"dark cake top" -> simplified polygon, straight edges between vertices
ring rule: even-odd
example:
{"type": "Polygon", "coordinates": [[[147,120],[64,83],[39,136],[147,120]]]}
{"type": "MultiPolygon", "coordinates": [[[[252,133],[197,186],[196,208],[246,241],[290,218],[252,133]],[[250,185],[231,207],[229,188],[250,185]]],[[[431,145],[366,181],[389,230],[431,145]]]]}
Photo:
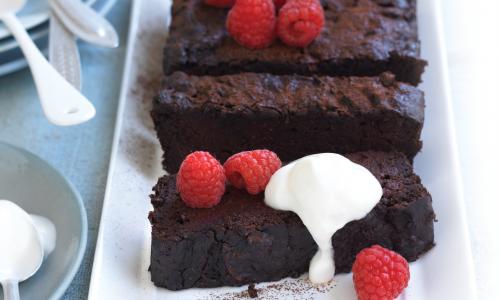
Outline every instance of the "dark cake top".
{"type": "MultiPolygon", "coordinates": [[[[167,43],[165,60],[167,73],[191,66],[208,68],[223,65],[230,69],[232,64],[252,64],[262,61],[276,65],[275,73],[280,73],[280,65],[292,64],[301,65],[306,68],[322,68],[313,65],[323,61],[333,61],[343,65],[351,60],[366,61],[386,61],[393,57],[406,57],[419,58],[419,44],[417,35],[416,12],[416,0],[321,0],[325,13],[325,24],[321,35],[310,45],[304,49],[292,48],[276,40],[270,47],[256,51],[248,49],[239,45],[229,37],[225,27],[227,10],[204,5],[202,0],[174,0],[170,35],[167,43]]],[[[203,74],[223,74],[215,70],[203,74]]],[[[256,63],[255,70],[260,69],[256,63]]]]}
{"type": "Polygon", "coordinates": [[[329,114],[348,115],[355,115],[359,113],[375,113],[381,111],[395,111],[408,116],[419,122],[423,122],[424,114],[424,102],[423,93],[413,86],[395,81],[391,74],[385,73],[377,77],[341,77],[286,75],[281,76],[262,73],[245,73],[215,77],[188,75],[182,72],[176,72],[166,78],[163,90],[155,100],[155,108],[157,112],[173,110],[199,109],[224,113],[236,112],[253,114],[259,112],[268,117],[286,118],[290,114],[298,115],[315,111],[322,111],[329,114]]]}
{"type": "MultiPolygon", "coordinates": [[[[262,224],[279,224],[297,221],[297,216],[290,212],[274,210],[266,205],[263,200],[263,193],[256,195],[250,195],[245,191],[228,186],[221,202],[213,208],[203,209],[188,208],[182,201],[176,191],[175,180],[175,175],[165,175],[154,188],[154,193],[151,197],[154,210],[149,216],[156,236],[172,239],[194,231],[200,231],[217,224],[231,228],[237,223],[239,228],[253,230],[262,224]],[[173,221],[184,226],[177,226],[172,233],[170,225],[173,221]]],[[[362,165],[372,172],[382,185],[383,189],[383,196],[377,207],[406,206],[416,200],[431,197],[422,185],[418,176],[414,174],[410,163],[404,155],[396,152],[380,152],[368,151],[345,155],[352,161],[362,165]]]]}

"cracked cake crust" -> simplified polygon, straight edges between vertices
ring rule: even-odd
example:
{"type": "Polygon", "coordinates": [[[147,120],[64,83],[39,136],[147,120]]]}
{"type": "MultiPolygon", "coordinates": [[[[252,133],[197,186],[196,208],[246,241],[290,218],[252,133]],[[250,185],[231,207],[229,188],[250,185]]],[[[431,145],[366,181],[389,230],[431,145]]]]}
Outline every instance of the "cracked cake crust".
{"type": "Polygon", "coordinates": [[[270,47],[256,51],[241,46],[231,39],[225,28],[227,10],[204,5],[202,0],[174,0],[170,32],[164,52],[164,70],[167,75],[175,71],[182,71],[197,75],[221,75],[245,72],[259,72],[279,74],[297,74],[310,75],[315,74],[335,76],[374,76],[387,71],[394,73],[399,81],[409,82],[414,85],[418,84],[427,62],[419,58],[420,50],[416,18],[416,0],[321,0],[325,13],[325,25],[321,34],[307,49],[289,47],[277,40],[270,47]]]}
{"type": "Polygon", "coordinates": [[[246,73],[216,77],[208,76],[191,76],[181,72],[176,72],[166,78],[164,88],[154,100],[152,116],[157,134],[164,152],[164,167],[170,173],[175,173],[186,155],[196,150],[209,151],[223,162],[232,154],[250,149],[268,149],[275,152],[284,161],[291,161],[306,155],[323,152],[347,153],[367,150],[400,151],[412,159],[421,148],[420,135],[424,119],[424,94],[413,86],[395,81],[393,74],[384,73],[376,77],[339,77],[317,76],[310,77],[297,75],[281,76],[259,73],[246,73]]]}

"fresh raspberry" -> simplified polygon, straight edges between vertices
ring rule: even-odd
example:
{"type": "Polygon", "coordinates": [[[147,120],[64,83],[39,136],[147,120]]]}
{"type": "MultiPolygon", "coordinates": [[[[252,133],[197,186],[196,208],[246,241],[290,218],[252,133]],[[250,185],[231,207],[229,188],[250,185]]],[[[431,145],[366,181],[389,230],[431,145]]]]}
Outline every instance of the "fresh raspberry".
{"type": "Polygon", "coordinates": [[[265,188],[271,177],[282,165],[281,161],[274,152],[267,150],[255,150],[249,151],[241,152],[230,157],[224,164],[226,176],[231,184],[237,188],[241,189],[246,188],[248,193],[255,195],[265,190],[265,188]]]}
{"type": "Polygon", "coordinates": [[[356,259],[352,268],[354,284],[359,300],[391,300],[397,298],[400,293],[407,287],[410,276],[409,265],[405,258],[397,253],[377,245],[375,245],[369,248],[366,248],[357,254],[356,259]]]}
{"type": "Polygon", "coordinates": [[[223,167],[214,157],[207,152],[200,151],[196,151],[187,156],[182,163],[178,172],[176,184],[178,192],[180,193],[181,199],[185,202],[187,206],[195,208],[208,208],[217,205],[225,191],[225,182],[226,180],[223,167]]]}
{"type": "Polygon", "coordinates": [[[278,9],[282,7],[287,1],[288,0],[274,0],[274,2],[276,9],[278,9]]]}
{"type": "Polygon", "coordinates": [[[319,0],[288,0],[285,4],[279,11],[277,26],[277,33],[280,39],[287,45],[297,47],[305,47],[311,43],[320,33],[324,24],[324,12],[319,0]]]}
{"type": "Polygon", "coordinates": [[[275,37],[276,17],[274,4],[272,0],[237,0],[233,7],[229,12],[227,17],[226,26],[229,33],[238,43],[247,48],[254,49],[264,48],[270,45],[273,41],[275,37]]]}
{"type": "Polygon", "coordinates": [[[234,4],[236,0],[204,0],[205,4],[217,7],[223,8],[232,7],[234,4]]]}

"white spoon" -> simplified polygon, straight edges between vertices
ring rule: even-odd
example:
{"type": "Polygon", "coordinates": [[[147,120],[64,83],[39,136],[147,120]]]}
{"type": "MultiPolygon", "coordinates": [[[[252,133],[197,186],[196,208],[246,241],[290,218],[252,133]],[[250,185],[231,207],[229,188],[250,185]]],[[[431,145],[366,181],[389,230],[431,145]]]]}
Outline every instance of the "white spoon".
{"type": "Polygon", "coordinates": [[[44,249],[39,234],[35,228],[30,216],[18,206],[11,202],[4,200],[0,200],[0,281],[3,288],[5,300],[19,300],[19,289],[18,284],[32,276],[40,267],[42,263],[44,255],[44,249]]]}
{"type": "Polygon", "coordinates": [[[106,19],[80,0],[49,0],[51,7],[64,25],[76,36],[88,42],[104,47],[115,48],[119,46],[119,38],[117,33],[113,26],[106,19]]]}
{"type": "Polygon", "coordinates": [[[35,45],[26,31],[14,14],[24,6],[26,0],[0,0],[0,18],[10,30],[20,46],[30,67],[37,89],[43,110],[48,120],[57,125],[64,126],[75,125],[87,121],[95,116],[95,108],[84,96],[62,77],[49,63],[35,45]]]}

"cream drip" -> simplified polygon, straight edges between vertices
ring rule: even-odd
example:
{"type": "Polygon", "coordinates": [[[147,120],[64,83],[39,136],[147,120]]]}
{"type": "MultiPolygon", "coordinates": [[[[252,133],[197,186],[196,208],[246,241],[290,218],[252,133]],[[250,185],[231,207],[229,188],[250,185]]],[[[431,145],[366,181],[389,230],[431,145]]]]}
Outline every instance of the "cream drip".
{"type": "Polygon", "coordinates": [[[334,256],[331,239],[335,232],[351,221],[360,219],[366,216],[379,201],[382,195],[382,187],[376,178],[365,168],[340,155],[332,153],[322,153],[304,157],[281,168],[273,175],[265,191],[265,203],[271,207],[281,210],[293,211],[299,216],[317,244],[319,249],[311,261],[309,269],[309,279],[314,283],[323,283],[332,280],[335,272],[334,256]]]}

